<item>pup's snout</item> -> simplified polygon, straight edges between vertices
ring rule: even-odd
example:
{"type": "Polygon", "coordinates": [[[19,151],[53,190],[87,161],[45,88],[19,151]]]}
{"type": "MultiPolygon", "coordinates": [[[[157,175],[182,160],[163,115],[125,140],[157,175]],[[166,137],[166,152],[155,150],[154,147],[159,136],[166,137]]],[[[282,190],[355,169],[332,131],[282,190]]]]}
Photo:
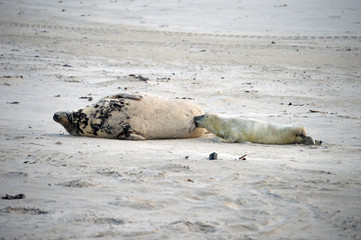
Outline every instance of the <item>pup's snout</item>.
{"type": "Polygon", "coordinates": [[[200,115],[202,116],[195,116],[194,118],[194,122],[197,128],[198,127],[200,126],[199,121],[201,121],[203,119],[204,115],[200,115]]]}

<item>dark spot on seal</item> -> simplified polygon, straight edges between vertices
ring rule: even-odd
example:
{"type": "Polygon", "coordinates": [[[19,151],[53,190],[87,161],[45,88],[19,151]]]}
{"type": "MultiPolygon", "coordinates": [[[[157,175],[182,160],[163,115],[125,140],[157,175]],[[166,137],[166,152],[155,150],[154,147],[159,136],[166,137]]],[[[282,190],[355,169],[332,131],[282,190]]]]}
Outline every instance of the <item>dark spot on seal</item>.
{"type": "MultiPolygon", "coordinates": [[[[94,119],[96,121],[90,120],[89,125],[90,123],[91,130],[90,134],[95,134],[93,135],[98,136],[100,132],[105,133],[111,136],[115,136],[117,127],[108,125],[108,119],[112,117],[112,115],[118,113],[116,112],[121,112],[126,111],[125,105],[130,103],[126,103],[124,99],[120,98],[120,99],[113,98],[116,96],[113,96],[112,100],[105,99],[94,106],[94,110],[90,114],[90,119],[94,119]]],[[[123,131],[116,136],[117,139],[120,136],[129,136],[131,131],[130,125],[122,121],[119,125],[123,131]]],[[[89,124],[85,121],[80,119],[80,123],[89,124]]],[[[84,119],[84,116],[78,115],[78,117],[84,119]]],[[[130,119],[130,117],[126,115],[126,120],[130,119]]],[[[80,125],[82,126],[86,127],[86,125],[80,125]]]]}
{"type": "Polygon", "coordinates": [[[92,130],[92,134],[94,134],[96,136],[99,134],[97,133],[100,129],[101,128],[100,124],[95,124],[91,123],[90,125],[92,130]]]}
{"type": "Polygon", "coordinates": [[[120,100],[122,101],[110,101],[109,104],[109,110],[114,111],[114,110],[119,111],[121,111],[124,106],[125,105],[124,100],[120,100]]]}
{"type": "Polygon", "coordinates": [[[123,126],[122,126],[122,130],[117,136],[117,138],[126,138],[130,137],[130,134],[134,132],[133,131],[130,125],[125,123],[126,122],[121,122],[120,125],[125,125],[123,126]]]}
{"type": "Polygon", "coordinates": [[[72,119],[74,120],[73,123],[77,131],[78,131],[83,134],[84,133],[82,129],[86,128],[86,127],[88,124],[89,120],[86,114],[84,113],[82,113],[82,109],[78,110],[80,111],[74,112],[73,113],[73,117],[72,119]]]}

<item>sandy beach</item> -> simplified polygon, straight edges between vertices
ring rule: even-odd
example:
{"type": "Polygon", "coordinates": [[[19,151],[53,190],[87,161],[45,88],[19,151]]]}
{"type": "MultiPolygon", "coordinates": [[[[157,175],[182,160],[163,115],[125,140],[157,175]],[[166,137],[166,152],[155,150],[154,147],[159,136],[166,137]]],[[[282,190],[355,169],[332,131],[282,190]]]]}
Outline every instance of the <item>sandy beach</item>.
{"type": "Polygon", "coordinates": [[[0,239],[310,239],[361,239],[361,18],[361,6],[358,0],[336,1],[228,1],[151,1],[139,0],[129,1],[111,0],[101,4],[97,1],[41,1],[1,0],[0,8],[0,196],[25,194],[23,199],[0,199],[0,239]],[[52,117],[55,112],[80,108],[119,92],[141,92],[172,99],[183,98],[196,103],[206,112],[253,118],[276,124],[304,125],[311,137],[324,142],[319,146],[293,145],[266,145],[250,143],[223,143],[213,141],[213,135],[207,134],[199,138],[139,141],[128,141],[70,136],[52,117]],[[207,159],[212,152],[218,153],[218,160],[207,159]],[[133,75],[140,75],[149,80],[141,80],[133,75]]]}

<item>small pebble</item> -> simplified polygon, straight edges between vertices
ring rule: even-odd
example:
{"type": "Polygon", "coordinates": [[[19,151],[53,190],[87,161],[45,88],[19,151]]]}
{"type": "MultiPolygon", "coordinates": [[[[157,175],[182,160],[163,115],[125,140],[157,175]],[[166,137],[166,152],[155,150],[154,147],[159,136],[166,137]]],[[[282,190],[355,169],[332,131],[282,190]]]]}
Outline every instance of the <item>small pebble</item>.
{"type": "Polygon", "coordinates": [[[216,160],[218,158],[218,154],[215,152],[211,153],[209,156],[209,160],[216,160]]]}
{"type": "Polygon", "coordinates": [[[7,194],[6,193],[5,197],[2,197],[2,199],[11,200],[19,199],[23,199],[25,198],[25,194],[18,194],[14,196],[7,194]]]}

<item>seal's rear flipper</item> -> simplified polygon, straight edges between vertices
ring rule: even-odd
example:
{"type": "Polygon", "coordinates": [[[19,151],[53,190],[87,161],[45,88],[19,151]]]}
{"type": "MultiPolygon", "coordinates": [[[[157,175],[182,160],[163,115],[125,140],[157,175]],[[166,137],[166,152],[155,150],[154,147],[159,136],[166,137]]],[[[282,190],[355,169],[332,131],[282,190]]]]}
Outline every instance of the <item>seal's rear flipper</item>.
{"type": "Polygon", "coordinates": [[[322,143],[322,141],[316,140],[315,141],[312,137],[308,136],[304,136],[300,135],[299,138],[300,136],[302,140],[299,142],[297,142],[302,144],[309,145],[321,145],[322,143]]]}
{"type": "Polygon", "coordinates": [[[135,134],[131,134],[125,138],[123,139],[128,140],[139,140],[137,141],[142,140],[144,140],[142,141],[146,140],[143,136],[135,134]]]}
{"type": "Polygon", "coordinates": [[[306,145],[315,145],[315,142],[312,137],[306,136],[302,136],[303,142],[302,143],[306,145]]]}
{"type": "Polygon", "coordinates": [[[108,98],[118,99],[122,98],[123,99],[140,100],[143,98],[141,95],[139,95],[125,93],[119,93],[121,94],[114,95],[108,98]]]}
{"type": "Polygon", "coordinates": [[[116,137],[117,139],[128,140],[146,140],[146,138],[145,138],[139,134],[138,134],[132,130],[131,130],[130,126],[126,126],[120,134],[116,137]]]}

